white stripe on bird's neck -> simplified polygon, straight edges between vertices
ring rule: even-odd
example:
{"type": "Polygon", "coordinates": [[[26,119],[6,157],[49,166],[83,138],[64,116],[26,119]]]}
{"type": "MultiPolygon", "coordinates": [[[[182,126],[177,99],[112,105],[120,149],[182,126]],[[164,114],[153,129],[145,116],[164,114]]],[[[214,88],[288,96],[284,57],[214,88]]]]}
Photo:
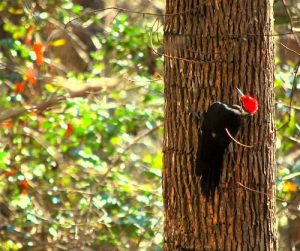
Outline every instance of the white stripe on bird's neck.
{"type": "Polygon", "coordinates": [[[215,103],[221,104],[223,106],[228,110],[233,112],[233,113],[240,116],[245,116],[250,114],[246,112],[242,107],[238,105],[234,105],[230,106],[224,103],[217,101],[213,103],[215,103]]]}

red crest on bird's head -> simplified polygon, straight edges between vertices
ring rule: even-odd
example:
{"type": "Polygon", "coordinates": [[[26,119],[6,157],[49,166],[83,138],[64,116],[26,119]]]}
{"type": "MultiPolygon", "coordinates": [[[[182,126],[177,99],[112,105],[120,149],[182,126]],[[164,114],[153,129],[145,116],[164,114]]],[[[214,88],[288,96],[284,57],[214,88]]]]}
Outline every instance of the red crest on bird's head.
{"type": "Polygon", "coordinates": [[[246,95],[244,95],[237,87],[239,97],[242,104],[244,110],[250,115],[254,115],[258,109],[258,101],[254,98],[250,96],[246,95]]]}

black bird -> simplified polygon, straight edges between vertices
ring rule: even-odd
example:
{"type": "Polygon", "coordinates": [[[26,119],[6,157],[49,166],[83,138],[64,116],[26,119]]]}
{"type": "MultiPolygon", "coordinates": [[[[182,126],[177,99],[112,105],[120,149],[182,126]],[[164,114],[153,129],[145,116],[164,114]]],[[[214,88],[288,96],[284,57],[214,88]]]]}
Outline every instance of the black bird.
{"type": "Polygon", "coordinates": [[[199,135],[199,139],[198,152],[196,160],[196,175],[201,177],[201,184],[202,192],[208,199],[211,194],[213,196],[215,190],[219,183],[222,170],[224,152],[232,140],[229,136],[228,131],[233,138],[236,135],[240,127],[242,118],[250,115],[254,115],[258,108],[258,103],[255,98],[245,95],[237,88],[241,106],[237,105],[229,105],[219,102],[214,102],[209,108],[204,117],[201,128],[201,132],[199,135]],[[227,128],[228,132],[225,132],[227,128]]]}

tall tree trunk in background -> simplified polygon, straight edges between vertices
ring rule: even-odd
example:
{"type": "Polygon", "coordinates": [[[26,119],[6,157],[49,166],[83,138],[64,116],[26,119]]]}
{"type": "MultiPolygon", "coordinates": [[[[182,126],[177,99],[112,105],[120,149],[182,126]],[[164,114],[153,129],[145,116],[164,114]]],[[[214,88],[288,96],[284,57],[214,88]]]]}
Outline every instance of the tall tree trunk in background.
{"type": "Polygon", "coordinates": [[[277,235],[275,215],[275,151],[273,73],[273,48],[272,29],[273,17],[271,0],[166,0],[166,17],[164,30],[165,66],[165,121],[163,187],[165,217],[164,234],[164,250],[277,250],[277,235]],[[197,152],[198,138],[200,123],[192,111],[203,113],[213,101],[221,101],[231,104],[239,104],[235,88],[239,86],[241,90],[258,98],[260,105],[258,113],[254,116],[243,121],[241,129],[236,137],[239,141],[255,147],[247,148],[233,143],[233,152],[227,153],[224,159],[222,178],[214,199],[207,200],[200,192],[200,178],[195,176],[195,156],[197,152]]]}

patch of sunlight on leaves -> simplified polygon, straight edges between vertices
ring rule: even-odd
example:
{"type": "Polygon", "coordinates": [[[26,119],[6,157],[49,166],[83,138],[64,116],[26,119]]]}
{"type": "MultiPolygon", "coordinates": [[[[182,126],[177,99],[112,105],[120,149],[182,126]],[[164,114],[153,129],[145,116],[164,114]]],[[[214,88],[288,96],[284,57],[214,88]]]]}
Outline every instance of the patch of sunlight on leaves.
{"type": "Polygon", "coordinates": [[[75,14],[80,14],[80,13],[82,10],[82,6],[78,5],[75,5],[74,3],[74,5],[71,10],[73,10],[71,11],[75,14]]]}
{"type": "Polygon", "coordinates": [[[290,170],[287,168],[282,168],[278,170],[278,176],[280,177],[285,176],[289,174],[290,174],[290,170]]]}
{"type": "Polygon", "coordinates": [[[111,205],[120,205],[119,201],[115,198],[113,197],[107,197],[107,203],[111,205]]]}
{"type": "Polygon", "coordinates": [[[104,215],[100,218],[100,222],[101,221],[105,224],[107,225],[113,222],[111,218],[112,217],[109,217],[108,213],[104,210],[102,210],[103,214],[104,215]]]}
{"type": "Polygon", "coordinates": [[[125,107],[128,112],[134,112],[138,111],[136,106],[135,106],[131,104],[126,104],[125,107]]]}
{"type": "Polygon", "coordinates": [[[276,89],[283,87],[282,86],[282,80],[281,80],[277,78],[276,77],[274,84],[276,89]]]}
{"type": "Polygon", "coordinates": [[[279,138],[276,138],[276,149],[280,149],[282,142],[279,138]]]}
{"type": "Polygon", "coordinates": [[[103,199],[99,194],[98,196],[94,197],[92,201],[94,206],[98,209],[100,209],[104,207],[105,204],[106,206],[107,201],[103,199]]]}
{"type": "Polygon", "coordinates": [[[136,162],[140,160],[141,156],[137,154],[133,153],[131,153],[129,154],[129,158],[132,162],[136,162]]]}
{"type": "Polygon", "coordinates": [[[137,201],[138,201],[144,204],[148,205],[150,201],[149,197],[144,195],[137,195],[136,197],[137,201]]]}
{"type": "MultiPolygon", "coordinates": [[[[154,206],[155,204],[158,208],[162,208],[163,207],[163,203],[161,199],[161,201],[158,200],[154,202],[154,206]]],[[[161,197],[162,199],[162,196],[161,197]]]]}
{"type": "Polygon", "coordinates": [[[23,247],[21,243],[17,243],[12,241],[13,240],[7,240],[9,241],[1,242],[0,240],[0,245],[2,249],[0,250],[5,251],[17,251],[22,249],[23,247]]]}
{"type": "Polygon", "coordinates": [[[93,152],[91,148],[89,147],[86,147],[82,148],[82,149],[78,151],[78,154],[82,157],[87,159],[88,158],[92,158],[93,152]]]}
{"type": "Polygon", "coordinates": [[[109,110],[98,109],[98,111],[97,112],[100,117],[106,118],[106,119],[110,117],[109,110]]]}
{"type": "Polygon", "coordinates": [[[52,203],[56,205],[60,204],[61,202],[61,200],[57,197],[52,197],[51,200],[52,203]]]}
{"type": "Polygon", "coordinates": [[[44,174],[46,170],[46,168],[44,164],[40,164],[36,166],[35,166],[33,170],[33,175],[38,177],[42,177],[44,174]]]}
{"type": "Polygon", "coordinates": [[[162,166],[162,152],[158,152],[160,153],[156,154],[152,160],[152,164],[151,168],[153,168],[161,170],[162,166]]]}
{"type": "Polygon", "coordinates": [[[9,154],[7,152],[1,151],[0,152],[0,168],[2,169],[6,169],[6,165],[9,164],[9,154]]]}
{"type": "Polygon", "coordinates": [[[51,235],[55,238],[57,238],[58,234],[58,233],[57,229],[52,226],[51,226],[48,230],[50,234],[51,235]]]}
{"type": "Polygon", "coordinates": [[[28,215],[27,213],[27,220],[33,223],[34,224],[39,224],[40,222],[33,214],[29,213],[28,215]]]}
{"type": "Polygon", "coordinates": [[[73,227],[75,223],[73,219],[74,215],[72,213],[69,218],[61,217],[59,221],[60,223],[65,225],[65,227],[69,228],[73,227]]]}
{"type": "Polygon", "coordinates": [[[91,124],[92,126],[97,117],[97,114],[89,112],[83,114],[80,122],[80,126],[84,127],[86,130],[91,124]]]}
{"type": "Polygon", "coordinates": [[[82,181],[76,183],[77,187],[78,188],[84,190],[90,187],[90,181],[84,181],[80,180],[82,181]]]}
{"type": "Polygon", "coordinates": [[[59,224],[66,226],[67,225],[72,225],[73,223],[72,221],[71,224],[67,224],[69,223],[67,222],[65,217],[60,217],[56,220],[58,220],[59,224]]]}
{"type": "Polygon", "coordinates": [[[122,140],[127,143],[131,144],[132,143],[134,139],[133,138],[130,134],[126,133],[124,133],[121,135],[122,139],[121,142],[118,144],[121,144],[122,140]]]}
{"type": "Polygon", "coordinates": [[[88,168],[92,168],[94,167],[94,163],[91,162],[83,159],[78,159],[76,162],[79,166],[85,169],[88,168]]]}
{"type": "Polygon", "coordinates": [[[145,172],[147,173],[148,172],[158,177],[161,177],[162,173],[161,174],[161,170],[151,169],[151,168],[145,172]]]}
{"type": "Polygon", "coordinates": [[[162,243],[163,239],[163,235],[160,233],[156,233],[156,234],[153,239],[154,242],[157,243],[162,243]]]}
{"type": "Polygon", "coordinates": [[[68,187],[72,182],[72,178],[69,176],[64,175],[64,177],[63,175],[60,181],[62,186],[64,187],[68,187]]]}
{"type": "Polygon", "coordinates": [[[154,172],[156,173],[161,172],[162,166],[162,153],[160,152],[159,151],[156,155],[148,154],[145,155],[143,159],[143,160],[149,167],[149,171],[154,172]]]}
{"type": "Polygon", "coordinates": [[[144,162],[147,163],[151,163],[153,158],[153,156],[149,153],[150,154],[145,154],[144,158],[143,159],[144,162]]]}
{"type": "MultiPolygon", "coordinates": [[[[285,72],[283,71],[279,71],[276,73],[276,77],[277,81],[281,81],[281,83],[284,88],[288,88],[290,86],[291,80],[291,75],[289,71],[285,72]]],[[[280,87],[279,85],[278,87],[280,87]]],[[[277,88],[277,85],[276,86],[277,88]]]]}
{"type": "Polygon", "coordinates": [[[28,149],[24,148],[22,148],[20,152],[21,154],[26,156],[30,156],[30,153],[28,149]]]}
{"type": "Polygon", "coordinates": [[[120,98],[120,92],[118,91],[112,91],[110,94],[112,99],[116,99],[116,100],[120,98]]]}
{"type": "Polygon", "coordinates": [[[279,218],[278,223],[279,226],[282,227],[286,226],[288,222],[288,217],[285,215],[283,215],[283,216],[279,218]]]}
{"type": "Polygon", "coordinates": [[[48,148],[46,149],[48,153],[52,156],[56,156],[56,148],[52,146],[48,146],[50,147],[46,147],[48,148]]]}
{"type": "Polygon", "coordinates": [[[120,145],[122,142],[122,138],[120,137],[114,136],[116,137],[112,137],[110,140],[110,143],[114,145],[120,145]]]}
{"type": "Polygon", "coordinates": [[[28,208],[31,204],[31,202],[29,196],[25,195],[21,195],[17,197],[13,200],[12,200],[11,204],[13,207],[17,207],[23,209],[24,209],[28,208]]]}
{"type": "Polygon", "coordinates": [[[119,191],[121,192],[125,192],[129,193],[133,191],[134,189],[134,187],[130,184],[128,183],[127,185],[126,183],[124,184],[119,187],[119,191]]]}
{"type": "Polygon", "coordinates": [[[152,184],[147,183],[145,184],[139,186],[139,187],[142,191],[147,192],[153,192],[153,188],[152,184]]]}
{"type": "Polygon", "coordinates": [[[283,182],[277,182],[277,186],[276,187],[277,191],[282,192],[283,188],[283,182]]]}
{"type": "Polygon", "coordinates": [[[94,167],[95,170],[99,172],[104,174],[105,173],[107,172],[108,168],[108,167],[106,162],[101,162],[99,161],[94,167]]]}
{"type": "Polygon", "coordinates": [[[80,199],[79,204],[82,209],[87,209],[89,205],[89,203],[88,199],[83,197],[83,198],[80,199]]]}
{"type": "Polygon", "coordinates": [[[47,130],[48,129],[52,128],[53,124],[54,123],[49,120],[44,120],[41,126],[42,126],[42,128],[47,130]]]}
{"type": "Polygon", "coordinates": [[[146,126],[148,129],[152,129],[156,127],[156,123],[153,121],[148,121],[146,122],[146,126]]]}
{"type": "Polygon", "coordinates": [[[129,176],[124,174],[118,173],[117,176],[120,182],[120,184],[124,184],[132,182],[132,180],[128,177],[129,176]]]}

